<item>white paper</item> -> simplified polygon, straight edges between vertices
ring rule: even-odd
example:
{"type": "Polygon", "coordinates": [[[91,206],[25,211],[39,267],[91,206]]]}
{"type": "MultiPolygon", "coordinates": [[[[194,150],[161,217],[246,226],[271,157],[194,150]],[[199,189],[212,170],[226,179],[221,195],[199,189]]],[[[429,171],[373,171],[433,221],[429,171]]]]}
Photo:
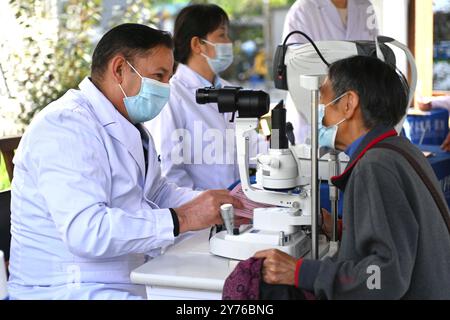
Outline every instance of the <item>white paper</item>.
{"type": "Polygon", "coordinates": [[[240,200],[244,207],[244,209],[240,209],[234,208],[234,214],[235,216],[239,216],[251,219],[253,218],[253,209],[258,208],[264,208],[275,207],[273,206],[255,202],[247,198],[244,192],[243,192],[241,184],[238,184],[230,193],[232,196],[240,200]]]}

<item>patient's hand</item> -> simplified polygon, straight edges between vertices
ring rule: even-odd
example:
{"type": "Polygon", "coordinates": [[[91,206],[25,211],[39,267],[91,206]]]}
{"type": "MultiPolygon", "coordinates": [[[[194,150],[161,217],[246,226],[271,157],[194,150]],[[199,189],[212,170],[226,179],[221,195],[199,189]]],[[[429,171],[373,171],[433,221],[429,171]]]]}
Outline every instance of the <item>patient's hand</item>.
{"type": "MultiPolygon", "coordinates": [[[[321,213],[322,211],[322,227],[321,225],[322,230],[329,240],[330,239],[332,238],[333,224],[332,217],[330,213],[326,209],[322,208],[321,213]]],[[[342,234],[342,221],[340,218],[338,221],[338,237],[340,241],[342,234]]]]}
{"type": "Polygon", "coordinates": [[[269,284],[274,284],[295,285],[295,274],[297,259],[279,250],[275,249],[266,250],[257,252],[254,256],[255,258],[264,259],[262,271],[263,281],[269,284]]]}

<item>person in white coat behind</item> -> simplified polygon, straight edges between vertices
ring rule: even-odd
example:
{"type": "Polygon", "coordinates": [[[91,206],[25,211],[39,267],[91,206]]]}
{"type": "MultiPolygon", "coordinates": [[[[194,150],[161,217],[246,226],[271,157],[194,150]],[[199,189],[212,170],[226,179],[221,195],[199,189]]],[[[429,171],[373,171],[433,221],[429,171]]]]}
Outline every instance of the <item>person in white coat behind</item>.
{"type": "Polygon", "coordinates": [[[84,79],[77,90],[69,90],[65,95],[48,106],[35,117],[22,138],[14,160],[15,166],[12,184],[11,216],[12,228],[9,290],[11,299],[132,299],[145,298],[145,286],[130,284],[130,272],[151,257],[161,253],[161,248],[173,244],[178,235],[187,231],[202,229],[222,222],[219,213],[220,204],[227,203],[242,206],[224,190],[197,192],[187,188],[180,188],[161,177],[159,165],[151,137],[141,124],[157,115],[167,102],[170,90],[168,84],[173,68],[172,38],[169,34],[138,24],[123,24],[112,29],[103,36],[93,54],[91,76],[84,79]]]}
{"type": "MultiPolygon", "coordinates": [[[[154,137],[157,150],[160,155],[163,176],[180,186],[193,188],[198,190],[226,188],[240,178],[236,158],[234,123],[230,123],[231,115],[219,113],[217,104],[211,103],[204,105],[197,104],[195,95],[198,88],[209,87],[219,88],[231,85],[219,76],[219,73],[227,69],[233,62],[233,49],[229,34],[229,22],[227,14],[219,6],[212,4],[189,5],[181,10],[176,19],[174,28],[175,60],[179,63],[175,74],[170,82],[172,88],[169,103],[157,118],[146,124],[154,137]]],[[[258,139],[255,131],[252,147],[252,155],[256,155],[257,150],[267,148],[267,143],[262,138],[258,139]]]]}
{"type": "MultiPolygon", "coordinates": [[[[289,10],[285,20],[282,41],[293,31],[301,31],[307,34],[314,41],[343,40],[374,40],[378,33],[376,17],[374,9],[369,0],[297,0],[289,10]]],[[[294,132],[297,143],[304,143],[309,136],[310,129],[305,119],[296,109],[290,97],[287,103],[287,117],[294,126],[294,132]]],[[[288,43],[293,43],[304,44],[308,42],[305,38],[298,34],[294,34],[289,38],[288,43]]]]}

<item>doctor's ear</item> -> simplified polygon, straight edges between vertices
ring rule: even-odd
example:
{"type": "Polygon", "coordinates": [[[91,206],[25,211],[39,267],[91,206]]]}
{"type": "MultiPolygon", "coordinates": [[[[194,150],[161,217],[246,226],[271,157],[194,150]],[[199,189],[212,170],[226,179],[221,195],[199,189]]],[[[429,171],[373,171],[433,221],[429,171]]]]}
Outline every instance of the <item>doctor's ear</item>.
{"type": "Polygon", "coordinates": [[[116,56],[111,59],[111,60],[109,64],[109,68],[115,81],[119,84],[121,84],[123,80],[124,69],[126,64],[126,59],[122,56],[116,56]]]}
{"type": "Polygon", "coordinates": [[[201,54],[202,50],[201,49],[201,45],[203,45],[203,42],[201,38],[197,36],[196,36],[191,39],[190,47],[191,45],[191,52],[197,54],[201,54]]]}
{"type": "Polygon", "coordinates": [[[347,96],[346,103],[344,106],[344,110],[346,119],[349,119],[353,117],[357,108],[359,108],[360,99],[358,94],[354,91],[349,91],[347,96]]]}

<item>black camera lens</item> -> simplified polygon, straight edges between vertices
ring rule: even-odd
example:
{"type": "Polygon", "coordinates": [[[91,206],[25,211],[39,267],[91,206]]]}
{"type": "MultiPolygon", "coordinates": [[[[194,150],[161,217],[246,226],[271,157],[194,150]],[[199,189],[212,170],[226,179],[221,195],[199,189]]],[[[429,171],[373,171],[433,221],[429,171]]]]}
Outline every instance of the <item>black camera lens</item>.
{"type": "Polygon", "coordinates": [[[196,95],[196,101],[198,104],[217,103],[220,113],[233,113],[238,112],[240,118],[249,118],[260,117],[269,111],[270,103],[270,99],[268,94],[262,91],[244,90],[240,87],[227,87],[216,89],[213,86],[208,88],[202,88],[197,90],[196,95]]]}
{"type": "Polygon", "coordinates": [[[239,117],[260,117],[269,112],[270,106],[270,99],[268,94],[262,91],[241,90],[239,93],[236,100],[237,108],[238,106],[239,117]]]}
{"type": "Polygon", "coordinates": [[[196,95],[196,101],[198,104],[217,103],[218,101],[218,90],[217,90],[213,88],[202,88],[197,90],[196,95]]]}

